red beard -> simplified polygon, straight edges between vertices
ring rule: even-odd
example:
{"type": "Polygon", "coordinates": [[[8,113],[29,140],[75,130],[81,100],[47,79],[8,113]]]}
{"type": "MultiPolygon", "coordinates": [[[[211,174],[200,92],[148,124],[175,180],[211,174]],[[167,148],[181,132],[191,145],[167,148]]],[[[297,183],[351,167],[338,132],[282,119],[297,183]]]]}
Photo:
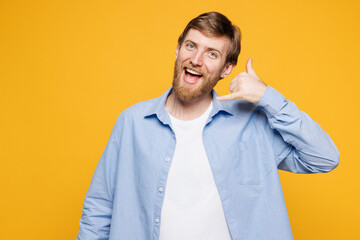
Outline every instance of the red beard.
{"type": "Polygon", "coordinates": [[[221,68],[214,76],[210,76],[207,72],[203,72],[200,68],[194,66],[190,63],[180,63],[178,57],[175,63],[173,82],[173,89],[176,95],[182,102],[187,103],[191,102],[204,96],[210,93],[217,83],[221,78],[220,73],[221,75],[221,68]],[[197,72],[202,74],[201,79],[199,79],[200,83],[196,83],[192,85],[185,83],[183,79],[185,72],[185,68],[191,68],[197,72]]]}

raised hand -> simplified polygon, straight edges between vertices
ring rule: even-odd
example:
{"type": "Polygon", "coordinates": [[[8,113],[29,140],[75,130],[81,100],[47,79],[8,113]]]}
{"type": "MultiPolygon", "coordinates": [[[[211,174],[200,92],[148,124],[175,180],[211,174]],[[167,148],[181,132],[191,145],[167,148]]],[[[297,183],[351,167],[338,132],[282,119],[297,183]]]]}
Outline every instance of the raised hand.
{"type": "Polygon", "coordinates": [[[250,58],[246,64],[246,72],[242,72],[238,74],[235,78],[233,78],[230,84],[229,90],[231,91],[231,94],[226,95],[217,97],[216,99],[222,101],[226,100],[230,100],[239,98],[250,102],[257,103],[262,97],[266,90],[267,86],[256,74],[252,66],[252,59],[250,58]]]}

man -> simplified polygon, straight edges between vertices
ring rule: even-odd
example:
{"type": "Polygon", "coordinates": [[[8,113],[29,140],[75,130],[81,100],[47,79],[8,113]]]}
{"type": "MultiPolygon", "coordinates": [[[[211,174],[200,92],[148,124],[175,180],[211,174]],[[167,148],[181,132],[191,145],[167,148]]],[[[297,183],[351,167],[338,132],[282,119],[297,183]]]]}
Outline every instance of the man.
{"type": "Polygon", "coordinates": [[[213,90],[217,82],[230,74],[236,64],[240,49],[240,31],[224,16],[214,11],[200,15],[189,23],[179,38],[176,50],[176,61],[172,88],[158,98],[136,104],[120,114],[105,150],[100,160],[85,198],[78,239],[107,239],[216,240],[236,239],[245,240],[284,240],[293,239],[282,192],[277,169],[300,173],[329,172],[338,165],[339,153],[333,142],[317,123],[274,89],[262,82],[253,69],[251,59],[247,61],[246,71],[236,76],[231,82],[230,88],[231,94],[219,97],[213,90]]]}

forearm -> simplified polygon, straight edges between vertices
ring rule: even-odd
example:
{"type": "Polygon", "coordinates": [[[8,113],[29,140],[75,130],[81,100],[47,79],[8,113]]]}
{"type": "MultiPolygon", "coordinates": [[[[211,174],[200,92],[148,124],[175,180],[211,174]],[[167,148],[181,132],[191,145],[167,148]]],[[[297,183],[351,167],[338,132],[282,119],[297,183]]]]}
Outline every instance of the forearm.
{"type": "Polygon", "coordinates": [[[85,240],[94,239],[108,239],[109,235],[110,225],[112,213],[112,202],[100,196],[92,191],[91,191],[86,195],[84,203],[82,216],[81,216],[79,232],[77,238],[78,240],[87,239],[85,240]]]}
{"type": "Polygon", "coordinates": [[[278,157],[279,168],[285,170],[302,173],[321,172],[328,172],[335,168],[339,162],[339,152],[335,145],[327,133],[314,121],[305,113],[299,110],[295,104],[285,99],[285,97],[269,86],[264,95],[258,104],[266,114],[270,127],[279,133],[282,138],[274,137],[273,141],[275,152],[278,157]],[[285,142],[290,146],[286,151],[281,141],[285,142]]]}
{"type": "Polygon", "coordinates": [[[121,122],[120,117],[113,129],[108,143],[99,161],[94,174],[88,191],[84,200],[83,211],[80,222],[80,228],[77,240],[85,239],[83,240],[94,239],[108,239],[109,237],[110,226],[113,208],[113,196],[115,185],[117,166],[118,163],[120,134],[119,121],[121,122]]]}

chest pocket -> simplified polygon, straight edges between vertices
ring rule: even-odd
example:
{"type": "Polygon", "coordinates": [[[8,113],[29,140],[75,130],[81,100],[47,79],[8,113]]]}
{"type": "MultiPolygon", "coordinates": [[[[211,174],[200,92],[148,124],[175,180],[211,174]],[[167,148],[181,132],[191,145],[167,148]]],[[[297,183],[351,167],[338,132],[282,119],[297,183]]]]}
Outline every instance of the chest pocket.
{"type": "Polygon", "coordinates": [[[271,171],[277,167],[274,163],[274,157],[271,151],[266,151],[267,147],[264,142],[260,141],[249,140],[233,145],[233,148],[231,152],[232,156],[231,157],[234,168],[233,168],[236,180],[243,185],[258,185],[263,183],[263,182],[271,171]]]}

